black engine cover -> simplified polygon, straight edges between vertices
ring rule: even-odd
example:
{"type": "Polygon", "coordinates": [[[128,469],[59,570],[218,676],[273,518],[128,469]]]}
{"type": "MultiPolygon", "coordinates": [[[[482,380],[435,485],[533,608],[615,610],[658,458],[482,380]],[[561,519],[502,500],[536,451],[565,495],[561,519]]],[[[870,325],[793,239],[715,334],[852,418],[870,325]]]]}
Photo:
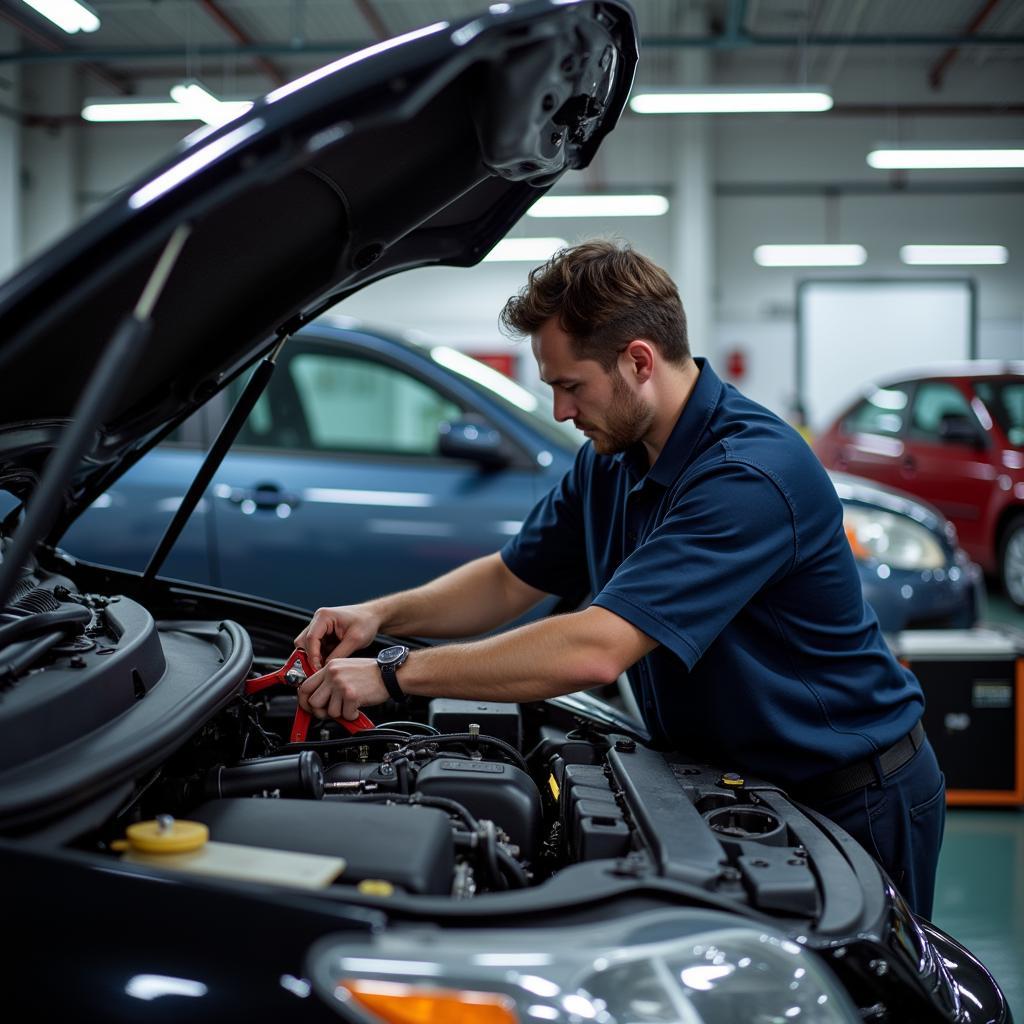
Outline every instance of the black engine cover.
{"type": "Polygon", "coordinates": [[[338,883],[355,884],[366,879],[382,879],[416,894],[446,894],[451,891],[454,862],[454,845],[448,817],[443,811],[432,808],[361,804],[345,797],[327,797],[321,801],[282,799],[223,799],[207,802],[188,816],[209,825],[211,838],[217,841],[345,858],[346,867],[338,883]]]}

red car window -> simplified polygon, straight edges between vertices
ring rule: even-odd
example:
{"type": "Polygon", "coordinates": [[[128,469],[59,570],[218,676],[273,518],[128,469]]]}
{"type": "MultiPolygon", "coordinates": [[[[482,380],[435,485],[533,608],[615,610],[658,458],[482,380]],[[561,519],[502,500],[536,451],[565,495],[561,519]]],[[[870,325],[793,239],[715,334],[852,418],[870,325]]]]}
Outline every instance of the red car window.
{"type": "Polygon", "coordinates": [[[945,416],[957,416],[966,417],[975,423],[975,417],[965,396],[954,384],[938,381],[922,382],[917,390],[911,421],[911,433],[914,437],[939,443],[943,439],[939,429],[945,416]]]}

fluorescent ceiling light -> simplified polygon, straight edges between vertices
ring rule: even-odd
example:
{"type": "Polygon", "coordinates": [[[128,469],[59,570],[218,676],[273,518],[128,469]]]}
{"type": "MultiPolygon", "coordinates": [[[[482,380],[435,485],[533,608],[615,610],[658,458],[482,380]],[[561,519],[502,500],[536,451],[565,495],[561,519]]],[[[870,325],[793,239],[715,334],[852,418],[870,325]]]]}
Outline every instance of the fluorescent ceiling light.
{"type": "Polygon", "coordinates": [[[632,111],[643,114],[669,114],[692,113],[703,114],[781,112],[819,112],[829,110],[833,105],[832,97],[826,89],[815,87],[768,87],[760,88],[747,86],[678,90],[667,92],[640,93],[632,97],[630,104],[632,111]]]}
{"type": "Polygon", "coordinates": [[[903,263],[910,265],[1000,265],[1008,262],[1008,249],[1000,245],[942,245],[918,244],[902,246],[900,250],[900,258],[903,263]]]}
{"type": "Polygon", "coordinates": [[[86,121],[99,122],[187,121],[197,120],[196,116],[175,102],[148,100],[109,102],[96,100],[86,102],[81,115],[86,121]]]}
{"type": "Polygon", "coordinates": [[[73,34],[79,31],[90,33],[97,30],[101,23],[96,13],[88,6],[75,0],[23,0],[27,5],[69,34],[73,34]]]}
{"type": "Polygon", "coordinates": [[[530,262],[545,261],[567,244],[565,239],[554,237],[528,237],[526,238],[507,238],[502,240],[484,257],[484,261],[517,261],[530,262]]]}
{"type": "Polygon", "coordinates": [[[541,198],[527,211],[529,216],[541,218],[582,217],[611,217],[615,216],[636,217],[665,215],[670,204],[666,197],[654,194],[636,195],[606,195],[549,195],[541,198]]]}
{"type": "Polygon", "coordinates": [[[201,120],[211,125],[220,125],[246,112],[252,107],[252,103],[244,101],[234,102],[219,100],[199,83],[194,81],[175,85],[170,91],[172,99],[183,108],[194,115],[194,119],[201,120]]]}
{"type": "Polygon", "coordinates": [[[871,167],[879,169],[918,169],[1015,168],[1024,167],[1024,148],[944,148],[917,149],[913,148],[878,148],[867,154],[867,162],[871,167]]]}
{"type": "Polygon", "coordinates": [[[82,110],[83,119],[94,122],[198,121],[202,121],[211,126],[219,126],[248,111],[253,105],[248,101],[221,101],[196,81],[176,84],[170,91],[173,102],[154,100],[121,100],[114,102],[103,100],[88,100],[82,110]]]}
{"type": "Polygon", "coordinates": [[[866,261],[867,255],[864,247],[856,244],[768,244],[756,247],[753,254],[755,262],[762,266],[769,267],[819,266],[860,266],[866,261]]]}

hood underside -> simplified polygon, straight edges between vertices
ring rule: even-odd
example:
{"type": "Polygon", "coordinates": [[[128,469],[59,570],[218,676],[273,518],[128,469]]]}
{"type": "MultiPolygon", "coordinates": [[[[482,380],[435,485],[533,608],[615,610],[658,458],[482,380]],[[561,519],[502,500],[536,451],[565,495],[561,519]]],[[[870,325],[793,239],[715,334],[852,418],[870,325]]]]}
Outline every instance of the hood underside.
{"type": "Polygon", "coordinates": [[[187,224],[190,234],[153,313],[152,330],[130,390],[115,397],[88,458],[76,473],[52,535],[59,535],[82,507],[172,428],[284,336],[345,296],[382,277],[424,265],[469,266],[479,261],[564,171],[586,166],[625,105],[636,61],[635,25],[628,4],[540,0],[510,8],[494,4],[491,13],[460,25],[440,23],[345,58],[269,94],[241,118],[187,138],[169,160],[119,193],[105,209],[0,287],[0,376],[4,385],[0,427],[0,487],[24,499],[31,493],[43,462],[73,414],[83,386],[121,319],[133,308],[173,230],[187,224]]]}

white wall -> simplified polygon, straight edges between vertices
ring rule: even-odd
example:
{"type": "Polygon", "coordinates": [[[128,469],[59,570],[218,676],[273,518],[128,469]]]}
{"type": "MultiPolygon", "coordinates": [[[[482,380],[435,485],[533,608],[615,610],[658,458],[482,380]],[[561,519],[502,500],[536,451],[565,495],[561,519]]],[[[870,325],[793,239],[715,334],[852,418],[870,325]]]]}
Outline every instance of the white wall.
{"type": "MultiPolygon", "coordinates": [[[[79,149],[84,135],[75,124],[65,122],[24,132],[22,154],[23,170],[22,181],[23,253],[27,259],[43,250],[67,232],[79,219],[82,212],[79,197],[79,149]]],[[[77,104],[79,92],[78,71],[71,64],[52,66],[30,65],[22,69],[22,105],[37,115],[60,115],[77,104]]]]}

